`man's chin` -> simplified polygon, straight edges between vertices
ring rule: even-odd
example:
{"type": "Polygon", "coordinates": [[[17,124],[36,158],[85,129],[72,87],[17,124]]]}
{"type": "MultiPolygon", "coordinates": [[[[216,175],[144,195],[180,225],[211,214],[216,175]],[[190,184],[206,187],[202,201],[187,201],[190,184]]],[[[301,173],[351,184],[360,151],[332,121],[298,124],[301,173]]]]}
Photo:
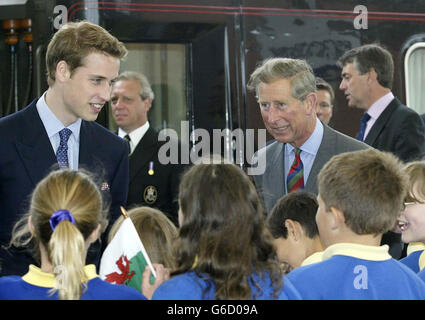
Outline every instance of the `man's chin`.
{"type": "Polygon", "coordinates": [[[87,121],[92,122],[96,120],[97,120],[98,116],[98,113],[94,114],[86,115],[80,118],[84,119],[83,120],[87,121]]]}
{"type": "Polygon", "coordinates": [[[287,143],[291,141],[291,137],[290,137],[287,135],[281,135],[275,134],[271,134],[276,141],[283,143],[287,143]]]}
{"type": "Polygon", "coordinates": [[[348,101],[348,107],[350,108],[354,108],[363,109],[359,106],[358,102],[354,101],[348,101]]]}

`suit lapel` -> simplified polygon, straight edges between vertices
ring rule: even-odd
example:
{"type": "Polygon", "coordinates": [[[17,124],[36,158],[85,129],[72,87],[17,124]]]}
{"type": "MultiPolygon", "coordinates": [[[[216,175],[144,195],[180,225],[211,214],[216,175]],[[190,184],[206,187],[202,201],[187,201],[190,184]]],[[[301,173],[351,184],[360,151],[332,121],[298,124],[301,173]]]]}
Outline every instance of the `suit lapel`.
{"type": "Polygon", "coordinates": [[[17,135],[16,147],[19,155],[33,184],[36,185],[51,169],[53,164],[57,163],[57,160],[43,124],[37,112],[36,105],[37,100],[35,100],[27,108],[23,110],[21,116],[23,120],[22,127],[18,129],[20,134],[17,135]]]}
{"type": "Polygon", "coordinates": [[[388,121],[393,113],[400,103],[395,97],[391,102],[385,109],[378,118],[370,130],[364,142],[369,145],[373,146],[377,138],[385,127],[388,121]]]}
{"type": "Polygon", "coordinates": [[[307,182],[305,186],[305,190],[310,192],[317,193],[317,177],[321,169],[329,159],[329,155],[334,153],[333,149],[336,145],[336,141],[335,136],[332,132],[327,125],[323,124],[324,131],[323,132],[323,137],[312,166],[307,182]]]}
{"type": "Polygon", "coordinates": [[[285,145],[284,143],[274,142],[275,146],[272,146],[270,151],[267,157],[270,157],[270,160],[266,159],[267,163],[267,168],[270,169],[265,171],[267,175],[265,178],[266,181],[269,181],[268,185],[270,186],[270,191],[273,191],[274,194],[282,195],[286,193],[286,177],[284,176],[285,170],[284,159],[285,145]]]}
{"type": "Polygon", "coordinates": [[[81,123],[80,136],[79,159],[79,168],[83,168],[91,170],[97,169],[99,168],[93,168],[93,164],[95,163],[94,156],[95,155],[100,153],[96,150],[99,148],[99,144],[96,142],[96,138],[94,134],[93,128],[93,124],[84,120],[83,119],[81,123]]]}
{"type": "Polygon", "coordinates": [[[156,151],[156,147],[158,140],[156,131],[150,126],[148,130],[137,145],[134,151],[130,156],[130,181],[132,181],[136,175],[149,160],[153,158],[156,151]]]}

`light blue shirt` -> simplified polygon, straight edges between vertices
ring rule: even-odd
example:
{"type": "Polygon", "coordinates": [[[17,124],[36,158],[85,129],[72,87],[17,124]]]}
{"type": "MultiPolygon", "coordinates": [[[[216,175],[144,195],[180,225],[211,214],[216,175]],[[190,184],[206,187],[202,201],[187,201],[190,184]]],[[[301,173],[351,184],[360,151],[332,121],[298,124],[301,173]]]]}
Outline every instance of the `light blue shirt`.
{"type": "MultiPolygon", "coordinates": [[[[57,118],[47,105],[45,99],[46,92],[38,99],[36,106],[37,110],[48,136],[54,152],[56,154],[58,147],[59,149],[60,139],[59,132],[65,127],[61,121],[57,118]]],[[[72,131],[68,141],[68,156],[69,168],[73,170],[78,170],[79,149],[80,133],[81,123],[82,121],[80,117],[78,120],[67,127],[69,129],[72,131]]]]}
{"type": "MultiPolygon", "coordinates": [[[[300,148],[301,150],[300,156],[303,164],[304,176],[304,187],[306,184],[317,153],[323,138],[323,134],[324,130],[323,125],[320,120],[316,117],[316,125],[314,130],[312,134],[305,142],[300,148]]],[[[285,173],[285,194],[287,193],[287,189],[286,178],[289,172],[291,166],[294,161],[295,157],[294,147],[287,142],[285,145],[284,159],[285,173]]]]}

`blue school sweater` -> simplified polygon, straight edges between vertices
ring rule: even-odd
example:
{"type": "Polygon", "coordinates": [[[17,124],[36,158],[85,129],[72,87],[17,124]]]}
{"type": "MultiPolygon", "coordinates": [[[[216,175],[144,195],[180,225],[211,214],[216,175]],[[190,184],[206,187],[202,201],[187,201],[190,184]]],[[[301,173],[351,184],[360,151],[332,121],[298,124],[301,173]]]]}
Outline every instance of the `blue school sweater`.
{"type": "MultiPolygon", "coordinates": [[[[165,282],[158,287],[154,293],[152,300],[215,300],[215,288],[212,280],[202,280],[195,272],[191,271],[174,277],[165,282]]],[[[266,271],[263,278],[260,278],[257,274],[253,274],[252,279],[249,283],[251,288],[251,300],[274,300],[273,291],[271,280],[266,271]],[[255,283],[259,286],[259,290],[255,284],[255,283]]],[[[299,294],[290,281],[285,278],[283,280],[283,286],[278,292],[277,300],[299,300],[300,298],[299,294]]]]}
{"type": "Polygon", "coordinates": [[[425,283],[410,269],[389,255],[387,245],[381,246],[369,246],[347,243],[339,243],[328,247],[323,253],[322,262],[317,263],[298,268],[289,273],[286,278],[290,280],[300,294],[302,299],[309,299],[316,300],[320,299],[333,300],[385,299],[395,300],[425,299],[425,283]]]}
{"type": "MultiPolygon", "coordinates": [[[[53,274],[42,272],[41,269],[33,265],[30,265],[28,273],[23,276],[10,276],[0,277],[0,300],[58,300],[58,292],[52,295],[48,291],[54,286],[55,277],[53,274]]],[[[122,285],[111,284],[100,279],[96,273],[95,265],[86,265],[84,270],[88,279],[87,286],[87,290],[83,289],[81,300],[147,300],[142,294],[133,288],[122,285]]]]}
{"type": "Polygon", "coordinates": [[[420,265],[420,260],[424,259],[425,258],[420,256],[424,256],[425,244],[420,242],[416,242],[414,243],[409,243],[407,251],[407,256],[399,261],[407,266],[411,269],[416,273],[417,273],[423,269],[423,266],[420,265]]]}
{"type": "Polygon", "coordinates": [[[425,269],[424,269],[418,273],[419,278],[423,281],[424,281],[425,284],[425,269]]]}

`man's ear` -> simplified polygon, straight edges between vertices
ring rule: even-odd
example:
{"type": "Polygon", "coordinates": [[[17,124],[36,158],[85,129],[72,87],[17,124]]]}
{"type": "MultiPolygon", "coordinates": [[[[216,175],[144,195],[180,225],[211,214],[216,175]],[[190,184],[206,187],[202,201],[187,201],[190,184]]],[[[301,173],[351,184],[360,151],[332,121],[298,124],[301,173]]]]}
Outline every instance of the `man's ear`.
{"type": "Polygon", "coordinates": [[[56,66],[56,70],[55,74],[56,80],[58,80],[61,82],[68,80],[70,78],[71,74],[69,66],[64,60],[62,60],[58,62],[56,66]]]}
{"type": "Polygon", "coordinates": [[[146,106],[145,104],[146,112],[147,112],[151,109],[152,105],[152,100],[150,98],[146,98],[145,100],[146,106]]]}
{"type": "Polygon", "coordinates": [[[368,72],[368,81],[372,82],[371,83],[376,81],[377,83],[377,77],[378,77],[376,72],[374,68],[370,68],[368,72]]]}
{"type": "Polygon", "coordinates": [[[300,241],[302,234],[303,231],[301,225],[296,221],[290,219],[286,219],[285,222],[285,226],[287,229],[288,240],[289,239],[290,239],[295,242],[296,242],[300,241]]]}
{"type": "Polygon", "coordinates": [[[312,92],[306,96],[304,103],[305,101],[306,105],[306,110],[309,115],[316,112],[317,97],[316,93],[312,92]]]}

